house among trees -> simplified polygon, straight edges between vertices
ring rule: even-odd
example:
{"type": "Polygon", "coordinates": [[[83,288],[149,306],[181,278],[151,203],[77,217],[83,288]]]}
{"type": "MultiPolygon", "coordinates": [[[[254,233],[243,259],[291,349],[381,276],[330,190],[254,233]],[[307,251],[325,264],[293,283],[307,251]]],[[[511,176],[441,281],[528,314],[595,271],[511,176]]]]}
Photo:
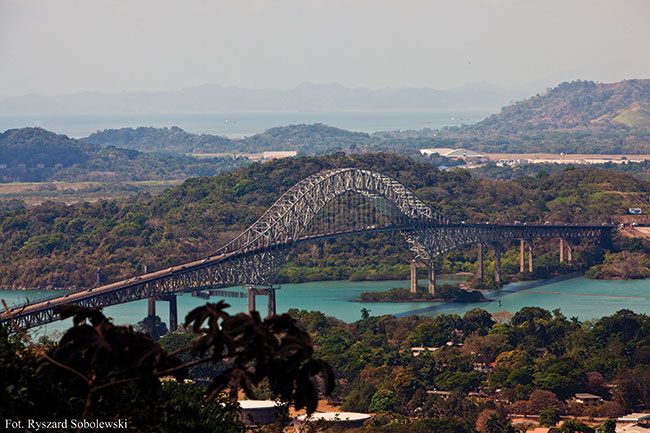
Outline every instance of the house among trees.
{"type": "Polygon", "coordinates": [[[410,349],[413,356],[416,357],[426,350],[426,351],[433,352],[439,350],[439,348],[437,347],[411,347],[410,349]]]}
{"type": "Polygon", "coordinates": [[[577,403],[582,404],[589,406],[595,406],[601,404],[603,400],[600,396],[588,393],[576,393],[573,399],[573,401],[577,403]]]}
{"type": "Polygon", "coordinates": [[[262,153],[263,157],[263,159],[269,160],[274,159],[280,159],[290,157],[294,157],[297,155],[297,151],[266,151],[262,153]]]}
{"type": "Polygon", "coordinates": [[[456,160],[461,159],[469,163],[478,163],[482,162],[486,159],[485,155],[476,152],[471,150],[466,149],[438,148],[432,148],[428,149],[421,149],[420,153],[425,156],[432,156],[436,154],[440,156],[456,160]]]}

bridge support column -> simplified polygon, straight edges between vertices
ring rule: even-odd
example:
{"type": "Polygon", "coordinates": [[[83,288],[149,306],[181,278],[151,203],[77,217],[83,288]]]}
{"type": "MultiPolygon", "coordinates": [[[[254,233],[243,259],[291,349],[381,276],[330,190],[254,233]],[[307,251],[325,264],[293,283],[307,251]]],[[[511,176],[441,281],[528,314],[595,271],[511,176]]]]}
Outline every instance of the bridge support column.
{"type": "Polygon", "coordinates": [[[564,263],[564,239],[562,238],[560,238],[559,253],[559,261],[560,263],[564,263]]]}
{"type": "Polygon", "coordinates": [[[570,246],[567,241],[567,255],[568,263],[571,263],[572,261],[572,251],[571,246],[570,246]]]}
{"type": "Polygon", "coordinates": [[[275,295],[276,288],[271,287],[265,288],[261,288],[250,287],[248,290],[248,310],[249,314],[254,311],[256,311],[256,296],[267,296],[267,311],[269,316],[276,314],[276,293],[275,295]]]}
{"type": "Polygon", "coordinates": [[[428,290],[429,294],[434,295],[436,294],[436,279],[435,268],[433,262],[429,262],[427,266],[428,282],[428,290]]]}
{"type": "Polygon", "coordinates": [[[483,279],[484,275],[483,268],[483,243],[479,243],[478,246],[477,267],[477,271],[476,275],[478,279],[483,279]]]}
{"type": "Polygon", "coordinates": [[[156,315],[155,300],[154,298],[148,298],[148,316],[154,316],[156,315]]]}
{"type": "Polygon", "coordinates": [[[525,269],[525,243],[524,238],[520,239],[520,272],[523,273],[525,269]]]}
{"type": "Polygon", "coordinates": [[[501,247],[500,243],[496,242],[494,245],[495,257],[495,281],[497,285],[501,285],[501,261],[500,263],[501,255],[501,247]]]}
{"type": "Polygon", "coordinates": [[[271,287],[267,289],[268,297],[268,316],[271,316],[276,314],[276,304],[275,289],[271,287]]]}
{"type": "Polygon", "coordinates": [[[256,304],[255,295],[256,297],[255,289],[249,288],[248,291],[248,310],[249,314],[254,311],[256,310],[256,304]]]}
{"type": "Polygon", "coordinates": [[[173,294],[169,294],[162,299],[169,302],[169,328],[170,332],[175,332],[178,328],[178,323],[177,300],[177,296],[173,294]]]}
{"type": "Polygon", "coordinates": [[[533,271],[533,242],[531,238],[528,242],[528,246],[529,266],[529,272],[532,273],[533,271]]]}
{"type": "Polygon", "coordinates": [[[417,291],[417,264],[415,260],[412,260],[410,266],[410,292],[412,293],[416,293],[417,291]]]}

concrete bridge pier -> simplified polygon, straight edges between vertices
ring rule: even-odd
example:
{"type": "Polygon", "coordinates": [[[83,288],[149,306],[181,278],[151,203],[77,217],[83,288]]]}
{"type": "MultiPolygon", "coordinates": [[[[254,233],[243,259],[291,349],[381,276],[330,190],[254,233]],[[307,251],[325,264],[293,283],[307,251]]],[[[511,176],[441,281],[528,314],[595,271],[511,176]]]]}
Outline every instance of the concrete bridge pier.
{"type": "MultiPolygon", "coordinates": [[[[170,332],[176,331],[178,328],[178,319],[177,300],[177,296],[174,294],[169,294],[160,298],[160,300],[169,302],[169,328],[170,332]]],[[[150,302],[154,305],[154,301],[150,298],[150,302]]],[[[155,314],[155,308],[154,311],[155,314]]]]}
{"type": "Polygon", "coordinates": [[[416,293],[417,289],[417,264],[415,260],[412,260],[410,264],[410,292],[412,293],[416,293]]]}
{"type": "Polygon", "coordinates": [[[427,264],[428,286],[428,290],[429,294],[434,295],[436,294],[436,278],[435,269],[433,261],[431,261],[427,264]]]}
{"type": "Polygon", "coordinates": [[[533,241],[534,240],[530,239],[526,241],[522,238],[520,241],[520,272],[524,272],[525,268],[525,244],[528,243],[528,271],[532,273],[534,271],[533,266],[533,241]]]}
{"type": "Polygon", "coordinates": [[[275,292],[277,289],[273,287],[263,288],[259,288],[250,287],[248,290],[248,309],[249,313],[256,311],[256,296],[267,296],[267,312],[268,316],[275,315],[276,313],[276,296],[275,292]]]}
{"type": "Polygon", "coordinates": [[[268,297],[268,302],[267,307],[268,305],[267,316],[271,316],[276,314],[276,297],[275,293],[276,289],[272,287],[271,287],[267,289],[268,297]]]}
{"type": "Polygon", "coordinates": [[[478,279],[483,279],[484,275],[483,258],[483,243],[479,243],[478,246],[477,267],[477,271],[476,275],[478,279]]]}
{"type": "Polygon", "coordinates": [[[154,316],[156,315],[155,298],[148,298],[148,316],[154,316]]]}
{"type": "Polygon", "coordinates": [[[256,297],[255,290],[256,289],[250,288],[248,289],[247,298],[247,305],[249,314],[254,311],[256,310],[256,302],[255,295],[256,297]]]}
{"type": "Polygon", "coordinates": [[[170,331],[176,331],[178,327],[178,321],[177,300],[177,296],[172,294],[169,300],[169,312],[170,320],[169,318],[170,324],[170,331]]]}
{"type": "Polygon", "coordinates": [[[567,254],[567,259],[570,264],[572,260],[572,252],[571,247],[567,241],[566,241],[562,238],[560,238],[560,263],[564,263],[564,253],[566,248],[567,254]]]}
{"type": "Polygon", "coordinates": [[[501,261],[500,263],[501,255],[501,246],[499,242],[494,243],[495,259],[495,282],[499,285],[501,285],[502,278],[501,277],[501,261]]]}

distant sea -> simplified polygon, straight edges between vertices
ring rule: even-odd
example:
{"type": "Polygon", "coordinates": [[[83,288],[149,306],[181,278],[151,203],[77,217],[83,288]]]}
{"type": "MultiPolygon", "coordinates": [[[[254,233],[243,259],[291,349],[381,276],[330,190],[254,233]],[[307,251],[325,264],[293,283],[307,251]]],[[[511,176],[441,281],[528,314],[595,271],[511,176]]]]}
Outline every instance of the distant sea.
{"type": "Polygon", "coordinates": [[[101,130],[143,126],[164,127],[178,126],[189,133],[223,135],[231,138],[239,138],[254,135],[273,127],[294,124],[303,124],[321,123],[346,130],[371,133],[379,131],[435,129],[445,126],[457,126],[475,123],[498,111],[498,109],[465,109],[426,110],[369,110],[318,112],[314,111],[284,112],[252,112],[197,114],[130,114],[28,115],[0,115],[0,132],[10,129],[28,127],[39,127],[75,138],[82,138],[101,130]]]}

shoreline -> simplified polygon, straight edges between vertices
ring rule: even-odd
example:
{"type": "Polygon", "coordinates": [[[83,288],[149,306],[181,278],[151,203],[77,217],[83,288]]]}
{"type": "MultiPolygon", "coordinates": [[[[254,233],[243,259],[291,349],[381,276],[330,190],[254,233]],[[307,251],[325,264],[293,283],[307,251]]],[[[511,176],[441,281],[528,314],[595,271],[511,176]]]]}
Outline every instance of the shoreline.
{"type": "Polygon", "coordinates": [[[349,300],[349,302],[368,303],[465,303],[488,302],[494,302],[494,300],[484,298],[480,300],[467,301],[457,300],[458,299],[445,300],[441,298],[425,299],[399,300],[363,300],[356,298],[358,299],[349,300]]]}
{"type": "MultiPolygon", "coordinates": [[[[87,289],[84,287],[73,286],[71,287],[49,287],[43,288],[33,287],[31,288],[22,286],[20,287],[0,287],[0,291],[11,290],[23,291],[34,290],[52,291],[73,290],[80,290],[87,289]]],[[[403,279],[396,279],[374,280],[357,280],[353,281],[348,279],[338,280],[325,280],[293,282],[286,282],[274,284],[280,286],[284,284],[294,284],[315,283],[323,281],[342,281],[354,283],[355,282],[369,282],[392,281],[405,281],[409,278],[403,279]]],[[[437,278],[453,277],[473,275],[471,272],[461,272],[457,273],[439,274],[437,278]]]]}

